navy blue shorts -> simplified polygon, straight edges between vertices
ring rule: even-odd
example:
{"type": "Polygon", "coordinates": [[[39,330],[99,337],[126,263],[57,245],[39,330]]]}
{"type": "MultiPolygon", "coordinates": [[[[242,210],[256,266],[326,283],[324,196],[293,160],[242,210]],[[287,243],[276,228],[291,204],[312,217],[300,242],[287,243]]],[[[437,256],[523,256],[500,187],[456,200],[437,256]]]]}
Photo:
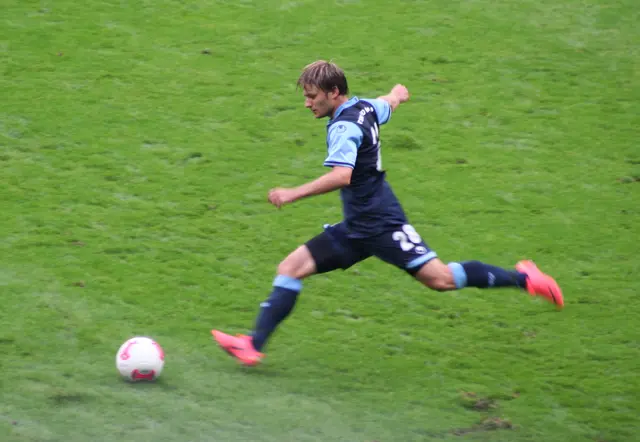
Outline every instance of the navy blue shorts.
{"type": "Polygon", "coordinates": [[[376,257],[413,275],[426,263],[437,257],[436,253],[429,248],[411,225],[407,224],[393,228],[379,235],[365,238],[349,238],[347,229],[343,222],[335,225],[327,225],[322,233],[308,241],[306,245],[315,261],[317,273],[324,273],[339,269],[346,269],[372,256],[376,257]]]}

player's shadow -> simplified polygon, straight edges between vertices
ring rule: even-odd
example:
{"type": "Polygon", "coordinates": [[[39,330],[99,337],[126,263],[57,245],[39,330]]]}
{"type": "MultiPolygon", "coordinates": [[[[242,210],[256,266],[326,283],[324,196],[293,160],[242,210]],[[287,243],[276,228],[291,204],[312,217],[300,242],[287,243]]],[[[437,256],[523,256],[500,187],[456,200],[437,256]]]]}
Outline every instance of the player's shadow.
{"type": "Polygon", "coordinates": [[[249,367],[236,364],[224,369],[223,372],[230,374],[234,374],[246,376],[254,376],[270,378],[287,378],[286,373],[270,367],[264,365],[257,367],[249,367]]]}

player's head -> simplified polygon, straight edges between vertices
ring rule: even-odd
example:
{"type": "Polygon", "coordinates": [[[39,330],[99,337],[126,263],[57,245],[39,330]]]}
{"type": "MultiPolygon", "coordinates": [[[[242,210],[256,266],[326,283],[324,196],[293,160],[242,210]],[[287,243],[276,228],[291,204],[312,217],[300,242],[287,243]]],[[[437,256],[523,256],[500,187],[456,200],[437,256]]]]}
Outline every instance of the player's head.
{"type": "Polygon", "coordinates": [[[303,88],[305,99],[305,106],[311,110],[316,118],[321,118],[333,115],[334,111],[343,103],[347,100],[348,88],[347,80],[342,69],[332,62],[328,62],[323,60],[319,60],[307,65],[304,69],[298,80],[297,85],[303,88]]]}

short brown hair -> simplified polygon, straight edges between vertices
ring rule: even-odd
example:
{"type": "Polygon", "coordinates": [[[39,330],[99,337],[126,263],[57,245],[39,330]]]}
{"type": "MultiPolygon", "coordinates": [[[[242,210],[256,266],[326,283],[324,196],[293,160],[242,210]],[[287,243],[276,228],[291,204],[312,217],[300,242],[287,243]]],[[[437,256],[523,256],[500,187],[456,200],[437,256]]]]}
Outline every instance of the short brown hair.
{"type": "Polygon", "coordinates": [[[306,85],[315,86],[325,92],[330,92],[336,87],[340,95],[347,95],[349,91],[346,77],[342,69],[332,62],[328,62],[323,60],[318,60],[306,66],[303,71],[298,80],[297,85],[303,87],[306,85]]]}

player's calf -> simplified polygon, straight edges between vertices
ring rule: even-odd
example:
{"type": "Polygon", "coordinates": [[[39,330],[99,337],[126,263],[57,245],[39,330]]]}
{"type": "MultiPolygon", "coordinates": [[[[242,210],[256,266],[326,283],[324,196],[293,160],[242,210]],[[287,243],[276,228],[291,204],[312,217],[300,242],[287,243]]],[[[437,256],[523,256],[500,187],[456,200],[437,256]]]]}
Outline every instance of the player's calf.
{"type": "Polygon", "coordinates": [[[416,274],[416,278],[425,285],[435,290],[442,291],[461,289],[465,287],[485,288],[504,287],[517,287],[525,290],[527,276],[523,272],[507,270],[477,261],[468,261],[459,263],[453,262],[445,265],[438,259],[434,259],[423,266],[416,274]]]}
{"type": "Polygon", "coordinates": [[[459,263],[451,262],[448,265],[452,272],[457,288],[471,287],[482,288],[515,287],[525,290],[526,285],[526,274],[513,270],[507,270],[502,268],[476,261],[466,261],[459,263]]]}
{"type": "Polygon", "coordinates": [[[273,288],[268,298],[260,304],[260,309],[253,332],[251,334],[253,344],[256,350],[260,351],[281,322],[292,312],[302,287],[302,279],[308,277],[316,272],[315,262],[307,247],[304,245],[299,247],[287,256],[279,265],[277,270],[278,274],[273,283],[273,288]]]}

